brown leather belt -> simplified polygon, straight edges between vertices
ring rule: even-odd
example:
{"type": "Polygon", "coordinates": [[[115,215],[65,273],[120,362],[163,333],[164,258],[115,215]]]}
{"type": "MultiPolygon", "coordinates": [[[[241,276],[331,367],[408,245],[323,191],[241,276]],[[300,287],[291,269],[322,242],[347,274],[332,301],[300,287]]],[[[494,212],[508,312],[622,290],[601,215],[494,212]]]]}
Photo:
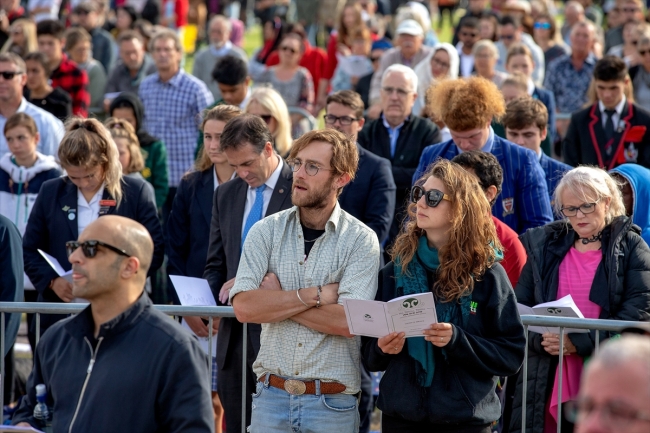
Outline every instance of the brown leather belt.
{"type": "MultiPolygon", "coordinates": [[[[269,374],[269,385],[276,388],[285,390],[287,392],[292,395],[312,394],[316,394],[316,381],[304,381],[293,379],[285,379],[275,375],[269,374]]],[[[336,394],[344,392],[346,389],[345,385],[335,382],[328,382],[320,381],[320,394],[336,394]]],[[[265,376],[261,376],[259,380],[261,382],[265,382],[265,376]]]]}

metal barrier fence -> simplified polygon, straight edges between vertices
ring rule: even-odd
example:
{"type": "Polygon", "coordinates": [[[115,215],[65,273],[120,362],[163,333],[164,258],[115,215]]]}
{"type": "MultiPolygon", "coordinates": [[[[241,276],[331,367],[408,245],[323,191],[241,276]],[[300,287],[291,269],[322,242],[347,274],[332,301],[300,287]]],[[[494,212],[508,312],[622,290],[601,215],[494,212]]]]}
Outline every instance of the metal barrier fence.
{"type": "MultiPolygon", "coordinates": [[[[564,349],[564,336],[566,328],[595,330],[595,354],[599,351],[600,331],[620,332],[624,328],[636,325],[638,322],[590,319],[582,319],[523,315],[521,317],[526,333],[525,359],[522,368],[523,379],[522,400],[522,433],[526,433],[526,411],[528,359],[528,326],[535,326],[559,328],[560,332],[560,344],[559,353],[562,354],[564,349]]],[[[36,314],[36,341],[37,345],[40,338],[40,314],[76,314],[86,308],[88,304],[76,303],[72,304],[54,303],[26,303],[0,302],[0,354],[4,354],[5,346],[5,313],[23,313],[36,314]]],[[[195,316],[208,317],[209,338],[208,353],[212,353],[212,326],[214,317],[235,317],[233,307],[195,307],[163,305],[154,305],[158,310],[172,316],[195,316]]],[[[563,363],[559,361],[558,366],[559,385],[558,390],[558,421],[557,432],[561,433],[562,401],[562,375],[563,363]]],[[[246,401],[248,397],[246,391],[246,373],[242,377],[242,412],[241,417],[242,433],[246,431],[246,401]]],[[[4,356],[0,361],[0,408],[4,408],[4,381],[5,369],[4,356]]],[[[247,324],[243,324],[243,341],[242,372],[247,368],[247,324]]],[[[212,376],[212,362],[209,362],[209,381],[212,376]]]]}

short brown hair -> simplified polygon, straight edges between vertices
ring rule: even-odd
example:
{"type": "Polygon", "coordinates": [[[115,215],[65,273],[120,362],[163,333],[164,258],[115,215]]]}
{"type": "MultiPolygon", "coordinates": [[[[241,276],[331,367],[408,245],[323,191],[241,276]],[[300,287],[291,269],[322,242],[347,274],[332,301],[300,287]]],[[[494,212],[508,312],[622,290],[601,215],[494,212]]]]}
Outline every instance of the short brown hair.
{"type": "Polygon", "coordinates": [[[221,137],[221,150],[232,149],[237,149],[248,144],[252,145],[258,154],[262,153],[267,143],[273,143],[273,138],[267,125],[261,117],[250,114],[242,114],[229,121],[224,128],[221,137]]]}
{"type": "Polygon", "coordinates": [[[502,88],[506,86],[513,86],[527,93],[528,91],[528,77],[521,72],[517,71],[508,75],[506,79],[502,82],[501,87],[502,88]]]}
{"type": "Polygon", "coordinates": [[[505,111],[505,102],[502,95],[494,83],[482,77],[471,77],[467,79],[441,80],[435,83],[428,89],[427,94],[429,102],[429,111],[436,119],[440,119],[451,131],[467,131],[489,125],[494,118],[499,119],[505,111]]]}
{"type": "Polygon", "coordinates": [[[337,175],[348,174],[353,181],[357,171],[359,158],[357,144],[344,134],[334,129],[324,129],[307,132],[295,141],[293,145],[288,159],[292,160],[296,158],[296,154],[313,142],[317,141],[326,142],[332,145],[333,154],[330,163],[333,175],[337,175]]]}
{"type": "Polygon", "coordinates": [[[506,65],[510,62],[511,58],[518,55],[526,55],[534,64],[534,59],[530,50],[526,45],[520,44],[518,43],[513,45],[507,50],[506,65]]]}
{"type": "Polygon", "coordinates": [[[65,51],[69,52],[78,44],[84,42],[91,42],[92,44],[92,39],[90,35],[84,28],[80,27],[71,27],[66,31],[65,36],[65,51]]]}
{"type": "MultiPolygon", "coordinates": [[[[203,131],[206,123],[211,120],[221,121],[227,123],[232,119],[244,113],[237,106],[227,105],[219,105],[206,111],[201,125],[200,130],[203,131]]],[[[195,164],[195,169],[198,171],[203,171],[211,167],[213,163],[210,159],[207,150],[204,144],[201,154],[195,164]]]]}
{"type": "Polygon", "coordinates": [[[26,63],[26,61],[34,61],[39,63],[43,69],[47,79],[51,74],[51,70],[47,58],[43,53],[38,51],[34,51],[27,54],[24,59],[26,63]]]}
{"type": "Polygon", "coordinates": [[[351,90],[342,90],[331,94],[327,97],[326,104],[327,106],[331,103],[337,103],[351,109],[355,111],[355,116],[359,119],[363,118],[364,108],[364,104],[359,94],[351,90]]]}
{"type": "Polygon", "coordinates": [[[163,29],[156,32],[151,38],[149,42],[149,51],[153,52],[155,43],[159,40],[171,40],[174,42],[174,46],[177,52],[183,53],[183,48],[180,40],[177,34],[173,30],[169,29],[163,29]]]}
{"type": "Polygon", "coordinates": [[[38,133],[38,129],[36,124],[33,118],[24,112],[16,113],[8,118],[4,126],[4,134],[6,135],[8,131],[12,129],[20,126],[25,127],[32,136],[34,136],[38,133]]]}
{"type": "Polygon", "coordinates": [[[120,33],[117,40],[118,45],[122,44],[121,43],[126,41],[137,40],[144,44],[143,38],[142,37],[137,31],[133,30],[127,30],[120,33]]]}
{"type": "Polygon", "coordinates": [[[127,139],[127,149],[130,155],[130,162],[128,167],[123,168],[124,174],[139,172],[144,169],[144,160],[141,151],[138,138],[132,125],[127,121],[123,119],[109,118],[104,123],[109,130],[113,139],[127,139]]]}
{"type": "Polygon", "coordinates": [[[541,101],[526,97],[513,100],[507,105],[505,114],[502,119],[502,123],[505,128],[520,130],[533,125],[537,126],[541,130],[547,129],[548,117],[548,112],[546,107],[541,101]]]}

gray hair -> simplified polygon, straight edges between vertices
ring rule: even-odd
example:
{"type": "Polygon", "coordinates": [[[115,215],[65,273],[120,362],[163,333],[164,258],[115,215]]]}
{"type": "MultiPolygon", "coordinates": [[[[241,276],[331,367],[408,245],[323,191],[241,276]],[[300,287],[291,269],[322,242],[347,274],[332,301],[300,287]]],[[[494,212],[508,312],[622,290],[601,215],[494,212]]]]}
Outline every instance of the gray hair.
{"type": "Polygon", "coordinates": [[[611,200],[605,219],[608,225],[614,218],[625,214],[625,209],[620,190],[617,181],[604,170],[600,168],[592,166],[580,166],[571,170],[564,175],[557,186],[554,193],[554,207],[557,214],[561,216],[561,209],[563,205],[561,201],[562,194],[566,191],[570,191],[586,203],[607,199],[611,200]]]}
{"type": "Polygon", "coordinates": [[[624,335],[620,338],[610,339],[604,343],[601,349],[592,359],[592,361],[587,368],[594,364],[599,363],[608,368],[619,368],[624,364],[632,362],[636,362],[645,367],[647,374],[645,378],[638,378],[646,384],[650,381],[650,337],[643,335],[624,335]]]}
{"type": "Polygon", "coordinates": [[[407,66],[400,64],[392,64],[383,72],[382,79],[382,85],[390,73],[399,73],[403,74],[406,79],[410,82],[412,87],[411,91],[417,92],[418,86],[418,78],[416,74],[413,69],[407,66]]]}
{"type": "Polygon", "coordinates": [[[492,40],[484,39],[477,42],[473,47],[472,51],[472,55],[475,56],[481,51],[485,50],[489,50],[493,58],[499,59],[499,52],[496,46],[492,40]]]}
{"type": "Polygon", "coordinates": [[[211,18],[209,22],[208,29],[215,23],[217,22],[221,22],[225,25],[228,32],[232,32],[232,22],[226,17],[222,15],[216,15],[211,18]]]}
{"type": "Polygon", "coordinates": [[[10,52],[6,52],[4,53],[0,53],[0,63],[11,63],[15,65],[17,69],[17,72],[22,73],[26,73],[26,68],[25,61],[21,57],[14,53],[10,52]]]}

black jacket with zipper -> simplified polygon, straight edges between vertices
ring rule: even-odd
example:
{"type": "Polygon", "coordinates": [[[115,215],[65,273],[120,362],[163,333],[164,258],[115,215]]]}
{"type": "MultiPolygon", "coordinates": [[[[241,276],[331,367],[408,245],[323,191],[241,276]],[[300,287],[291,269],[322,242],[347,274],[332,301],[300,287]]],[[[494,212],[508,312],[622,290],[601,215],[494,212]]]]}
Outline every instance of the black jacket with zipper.
{"type": "MultiPolygon", "coordinates": [[[[384,413],[410,421],[451,427],[456,426],[482,426],[497,420],[501,415],[501,406],[495,391],[498,377],[512,375],[518,371],[524,359],[525,340],[523,327],[517,310],[515,297],[504,269],[500,264],[494,264],[475,285],[470,297],[476,306],[462,328],[453,324],[453,337],[443,350],[434,347],[435,359],[435,370],[432,386],[425,388],[418,384],[415,371],[415,361],[408,353],[408,339],[402,351],[398,355],[386,354],[379,349],[376,338],[362,337],[362,354],[365,365],[371,371],[385,371],[380,386],[378,406],[384,413]]],[[[376,300],[385,302],[398,297],[393,261],[381,270],[376,300]]],[[[429,273],[430,288],[435,280],[433,273],[429,273]]]]}
{"type": "MultiPolygon", "coordinates": [[[[640,229],[627,217],[621,216],[614,219],[602,232],[601,246],[603,257],[597,268],[588,299],[602,308],[599,319],[638,321],[650,321],[650,248],[639,235],[640,229]]],[[[530,306],[557,300],[560,264],[576,241],[575,232],[569,224],[563,221],[528,230],[521,238],[529,258],[522,271],[515,292],[519,303],[530,306]]],[[[526,432],[543,433],[546,405],[552,389],[558,358],[547,353],[541,345],[541,334],[529,332],[528,345],[528,355],[526,425],[526,432]]],[[[584,358],[591,355],[595,347],[596,332],[567,334],[579,356],[584,358]]],[[[521,433],[521,422],[523,375],[519,375],[516,387],[510,433],[521,433]]],[[[599,339],[603,340],[612,336],[609,332],[599,331],[599,339]]]]}
{"type": "Polygon", "coordinates": [[[11,423],[27,422],[39,427],[32,415],[36,403],[35,386],[41,383],[46,385],[48,394],[47,403],[53,413],[52,426],[53,432],[104,433],[126,432],[151,433],[156,432],[211,433],[214,429],[207,356],[191,336],[167,316],[153,308],[147,294],[143,294],[135,304],[114,319],[101,326],[97,339],[94,338],[94,324],[90,306],[76,316],[58,322],[45,332],[36,349],[34,367],[27,384],[28,393],[23,399],[11,423]]]}

